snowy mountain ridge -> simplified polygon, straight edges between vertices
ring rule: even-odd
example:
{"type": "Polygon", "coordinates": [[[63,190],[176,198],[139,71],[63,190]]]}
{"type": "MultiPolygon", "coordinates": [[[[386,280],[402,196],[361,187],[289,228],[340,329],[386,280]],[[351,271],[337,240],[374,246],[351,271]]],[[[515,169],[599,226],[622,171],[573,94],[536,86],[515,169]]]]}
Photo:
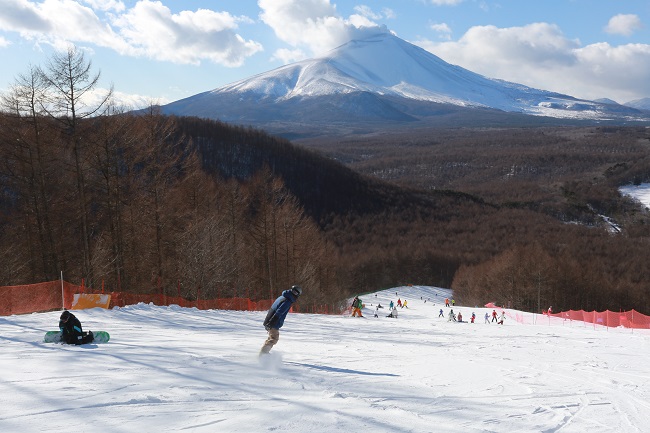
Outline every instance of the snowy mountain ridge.
{"type": "Polygon", "coordinates": [[[311,104],[308,110],[322,112],[324,121],[346,120],[346,112],[358,120],[415,120],[431,115],[433,104],[470,108],[499,110],[503,112],[571,119],[606,120],[610,119],[639,120],[650,118],[650,114],[634,108],[611,104],[606,101],[590,101],[505,81],[486,77],[446,62],[427,51],[403,40],[386,31],[379,31],[363,39],[353,40],[320,57],[289,64],[164,106],[163,111],[167,113],[252,122],[285,121],[311,121],[305,117],[305,104],[311,104]]]}

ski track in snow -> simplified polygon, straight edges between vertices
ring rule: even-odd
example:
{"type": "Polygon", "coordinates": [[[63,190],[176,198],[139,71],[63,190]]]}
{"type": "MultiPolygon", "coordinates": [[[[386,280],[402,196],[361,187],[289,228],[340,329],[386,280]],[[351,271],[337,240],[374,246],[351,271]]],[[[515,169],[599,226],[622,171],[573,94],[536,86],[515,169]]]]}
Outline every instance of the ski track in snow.
{"type": "Polygon", "coordinates": [[[438,316],[450,291],[418,286],[394,288],[363,296],[365,318],[290,313],[281,332],[280,340],[269,356],[259,359],[257,354],[266,336],[262,323],[265,312],[243,312],[155,306],[142,304],[110,310],[93,309],[76,312],[86,330],[109,330],[110,343],[77,347],[40,342],[44,333],[57,327],[59,312],[0,317],[0,372],[0,432],[9,432],[279,432],[333,432],[369,429],[374,432],[645,432],[650,424],[650,368],[647,364],[649,330],[607,329],[538,315],[537,325],[518,324],[511,313],[504,326],[483,323],[483,315],[490,309],[455,306],[467,319],[475,311],[476,323],[452,323],[438,316]],[[389,301],[407,298],[409,307],[400,310],[398,319],[386,318],[389,301]],[[384,306],[377,319],[372,316],[379,301],[384,306]]]}

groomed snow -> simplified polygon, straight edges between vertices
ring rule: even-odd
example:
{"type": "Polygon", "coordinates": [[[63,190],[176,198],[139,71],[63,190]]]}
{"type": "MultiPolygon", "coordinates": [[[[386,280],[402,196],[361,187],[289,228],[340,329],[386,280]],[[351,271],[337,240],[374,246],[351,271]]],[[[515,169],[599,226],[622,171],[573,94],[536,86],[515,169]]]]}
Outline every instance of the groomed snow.
{"type": "Polygon", "coordinates": [[[40,342],[45,331],[57,328],[59,312],[0,317],[0,432],[232,432],[373,432],[563,432],[647,432],[650,427],[650,368],[648,361],[650,330],[611,329],[526,314],[526,325],[515,322],[513,310],[503,326],[483,323],[484,308],[455,307],[467,319],[475,311],[478,323],[453,323],[437,317],[447,290],[422,287],[401,287],[363,296],[365,318],[290,313],[287,319],[278,344],[262,363],[257,355],[266,335],[261,324],[265,313],[186,309],[143,304],[110,310],[94,309],[76,312],[86,330],[109,330],[112,339],[108,344],[77,347],[40,342]],[[386,318],[387,308],[381,310],[379,319],[372,316],[377,301],[386,306],[398,296],[408,300],[409,309],[400,309],[398,319],[386,318]]]}

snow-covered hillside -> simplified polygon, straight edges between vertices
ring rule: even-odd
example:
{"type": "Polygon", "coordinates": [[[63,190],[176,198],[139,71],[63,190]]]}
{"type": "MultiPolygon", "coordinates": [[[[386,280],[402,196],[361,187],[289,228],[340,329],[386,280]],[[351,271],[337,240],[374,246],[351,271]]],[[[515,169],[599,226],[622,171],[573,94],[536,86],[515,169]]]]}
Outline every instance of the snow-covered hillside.
{"type": "Polygon", "coordinates": [[[644,183],[637,185],[628,185],[618,188],[621,194],[630,196],[641,204],[646,208],[650,208],[650,183],[644,183]]]}
{"type": "Polygon", "coordinates": [[[549,432],[576,433],[645,432],[650,424],[650,368],[647,362],[650,331],[604,328],[540,316],[525,315],[526,326],[513,319],[517,312],[510,311],[504,326],[483,323],[484,308],[456,307],[467,318],[475,311],[478,323],[453,323],[438,317],[444,298],[450,294],[446,290],[423,287],[399,287],[364,296],[366,318],[289,314],[273,353],[261,363],[257,354],[267,334],[261,325],[265,312],[205,311],[142,304],[114,310],[93,309],[76,312],[87,330],[109,330],[112,338],[108,344],[75,347],[40,342],[44,331],[57,327],[59,312],[0,317],[0,372],[0,432],[247,432],[441,432],[549,432]],[[372,314],[378,302],[384,306],[399,297],[408,301],[408,309],[400,309],[398,319],[387,318],[385,307],[376,319],[372,314]]]}
{"type": "MultiPolygon", "coordinates": [[[[633,118],[642,116],[637,110],[621,105],[576,99],[570,96],[527,87],[522,85],[488,78],[460,67],[449,64],[438,57],[385,31],[379,32],[362,40],[353,40],[320,57],[291,64],[164,106],[163,110],[169,113],[223,118],[238,117],[252,121],[264,119],[265,113],[256,111],[256,104],[272,104],[283,113],[274,120],[296,120],[309,101],[321,100],[319,108],[324,114],[335,106],[342,106],[341,97],[363,94],[370,94],[410,116],[424,114],[422,103],[442,104],[483,109],[488,108],[511,112],[564,118],[589,119],[633,118]],[[418,108],[404,107],[405,101],[418,102],[418,108]]],[[[370,99],[354,110],[359,111],[368,110],[368,116],[375,115],[372,106],[380,102],[370,99]]]]}

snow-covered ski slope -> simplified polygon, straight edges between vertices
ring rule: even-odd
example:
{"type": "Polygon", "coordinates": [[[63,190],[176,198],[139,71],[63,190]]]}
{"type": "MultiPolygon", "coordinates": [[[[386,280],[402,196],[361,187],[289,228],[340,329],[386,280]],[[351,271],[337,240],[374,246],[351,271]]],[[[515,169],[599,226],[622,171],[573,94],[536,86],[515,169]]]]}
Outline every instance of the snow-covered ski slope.
{"type": "Polygon", "coordinates": [[[261,325],[265,312],[205,311],[142,304],[114,310],[93,309],[76,312],[86,330],[101,329],[111,332],[110,343],[80,347],[41,343],[44,332],[57,327],[59,312],[0,317],[0,432],[91,432],[95,433],[150,432],[326,432],[563,432],[647,432],[650,428],[650,330],[609,329],[540,316],[536,325],[522,325],[509,317],[503,326],[484,323],[485,308],[455,307],[467,319],[475,311],[478,323],[452,323],[437,316],[448,290],[423,287],[401,287],[363,296],[365,318],[298,314],[288,315],[277,347],[261,363],[257,354],[267,334],[261,325]],[[387,308],[380,310],[379,319],[372,316],[377,301],[386,306],[399,297],[408,301],[408,309],[400,309],[398,319],[386,318],[387,308]]]}

